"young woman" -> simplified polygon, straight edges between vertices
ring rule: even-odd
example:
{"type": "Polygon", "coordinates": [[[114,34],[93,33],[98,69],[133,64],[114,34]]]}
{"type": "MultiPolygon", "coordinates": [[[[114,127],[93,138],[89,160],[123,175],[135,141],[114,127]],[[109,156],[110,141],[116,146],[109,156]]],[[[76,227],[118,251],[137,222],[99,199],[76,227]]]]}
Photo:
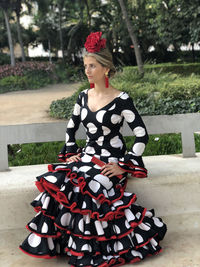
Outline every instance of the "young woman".
{"type": "Polygon", "coordinates": [[[85,72],[92,87],[81,92],[74,107],[73,114],[67,126],[66,137],[66,143],[59,156],[63,163],[50,165],[47,173],[37,177],[36,185],[42,193],[31,203],[38,214],[28,223],[27,228],[31,232],[20,247],[22,251],[34,257],[53,258],[62,255],[69,256],[69,265],[74,266],[114,266],[137,262],[143,259],[147,256],[159,253],[161,249],[159,243],[163,238],[166,232],[166,226],[161,219],[154,216],[154,211],[142,207],[135,203],[137,195],[125,191],[128,173],[134,177],[143,178],[147,176],[147,172],[142,160],[142,154],[148,139],[147,130],[130,97],[127,93],[118,91],[109,84],[109,78],[115,74],[115,68],[112,62],[112,57],[106,47],[106,40],[102,38],[101,31],[88,35],[85,45],[86,51],[84,58],[85,72]],[[126,121],[136,137],[131,151],[127,152],[121,131],[124,121],[126,121]],[[78,148],[75,138],[75,134],[82,122],[87,134],[86,145],[83,149],[78,148]]]}

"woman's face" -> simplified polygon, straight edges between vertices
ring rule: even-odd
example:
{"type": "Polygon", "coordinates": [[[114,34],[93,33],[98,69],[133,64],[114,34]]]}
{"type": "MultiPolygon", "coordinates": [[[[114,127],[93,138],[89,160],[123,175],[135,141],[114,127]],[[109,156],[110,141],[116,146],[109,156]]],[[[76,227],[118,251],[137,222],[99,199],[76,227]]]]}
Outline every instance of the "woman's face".
{"type": "Polygon", "coordinates": [[[97,83],[103,81],[104,81],[105,77],[105,73],[109,70],[107,68],[102,66],[94,57],[90,56],[86,56],[84,59],[84,61],[85,73],[89,81],[89,83],[97,83]]]}

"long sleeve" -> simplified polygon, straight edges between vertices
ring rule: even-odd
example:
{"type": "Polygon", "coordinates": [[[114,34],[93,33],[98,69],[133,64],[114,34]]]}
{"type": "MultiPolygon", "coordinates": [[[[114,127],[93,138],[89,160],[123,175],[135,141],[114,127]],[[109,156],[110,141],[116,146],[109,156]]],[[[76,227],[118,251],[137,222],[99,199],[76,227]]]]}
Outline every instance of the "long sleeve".
{"type": "Polygon", "coordinates": [[[119,164],[120,168],[131,174],[134,177],[140,178],[144,178],[147,177],[147,171],[145,167],[142,159],[142,155],[144,151],[146,145],[148,141],[148,134],[146,128],[142,119],[135,107],[131,98],[127,95],[127,99],[123,101],[122,111],[121,114],[124,118],[133,132],[133,135],[135,135],[135,140],[133,145],[131,151],[124,155],[124,157],[119,159],[119,164]]]}
{"type": "Polygon", "coordinates": [[[81,119],[80,120],[81,104],[81,93],[80,93],[77,100],[76,104],[74,105],[74,109],[71,117],[67,125],[66,133],[66,137],[65,144],[61,150],[58,156],[59,160],[62,161],[66,161],[67,158],[73,155],[77,154],[82,150],[77,146],[76,142],[75,135],[79,127],[81,119]]]}

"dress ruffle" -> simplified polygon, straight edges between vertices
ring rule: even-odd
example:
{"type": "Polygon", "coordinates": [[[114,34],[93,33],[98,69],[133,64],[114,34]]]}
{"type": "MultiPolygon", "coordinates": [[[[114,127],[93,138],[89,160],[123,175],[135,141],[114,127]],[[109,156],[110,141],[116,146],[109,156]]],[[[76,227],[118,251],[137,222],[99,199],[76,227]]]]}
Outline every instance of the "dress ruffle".
{"type": "Polygon", "coordinates": [[[36,212],[36,216],[27,224],[26,228],[31,232],[21,245],[20,249],[33,257],[52,258],[64,255],[69,257],[69,263],[73,266],[115,266],[127,263],[133,263],[143,259],[147,256],[159,253],[161,249],[159,242],[164,237],[166,230],[166,226],[161,219],[154,216],[154,210],[149,211],[135,203],[136,199],[136,194],[125,192],[126,183],[126,179],[119,179],[119,177],[113,177],[111,185],[106,177],[100,174],[100,169],[92,162],[85,163],[79,162],[80,165],[73,163],[65,163],[49,165],[49,172],[37,177],[36,185],[41,193],[33,200],[31,204],[36,212]],[[93,175],[90,175],[90,170],[92,170],[93,175]]]}

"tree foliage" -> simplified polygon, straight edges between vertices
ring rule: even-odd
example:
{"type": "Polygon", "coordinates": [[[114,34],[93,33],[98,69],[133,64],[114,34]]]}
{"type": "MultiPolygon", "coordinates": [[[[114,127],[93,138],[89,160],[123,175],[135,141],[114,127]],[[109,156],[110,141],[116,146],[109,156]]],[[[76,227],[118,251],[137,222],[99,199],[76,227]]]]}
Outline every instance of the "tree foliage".
{"type": "MultiPolygon", "coordinates": [[[[25,12],[21,9],[22,5],[26,5],[28,12],[33,17],[33,21],[28,30],[21,26],[23,44],[27,47],[30,43],[36,46],[41,42],[46,50],[57,56],[59,50],[63,50],[63,54],[67,63],[72,63],[79,64],[79,55],[82,50],[86,36],[92,31],[102,31],[108,40],[109,47],[115,56],[115,63],[123,65],[135,65],[136,63],[133,51],[132,42],[130,38],[125,24],[122,18],[122,13],[118,1],[114,0],[42,0],[44,1],[36,0],[0,0],[0,49],[8,47],[7,35],[5,25],[3,13],[3,9],[6,9],[10,19],[12,38],[15,45],[18,41],[17,32],[15,24],[16,20],[15,11],[21,17],[25,12]]],[[[149,53],[150,46],[155,47],[155,52],[165,56],[170,46],[174,51],[178,53],[182,45],[198,43],[200,34],[200,11],[199,0],[123,0],[126,6],[144,59],[149,53]]]]}

